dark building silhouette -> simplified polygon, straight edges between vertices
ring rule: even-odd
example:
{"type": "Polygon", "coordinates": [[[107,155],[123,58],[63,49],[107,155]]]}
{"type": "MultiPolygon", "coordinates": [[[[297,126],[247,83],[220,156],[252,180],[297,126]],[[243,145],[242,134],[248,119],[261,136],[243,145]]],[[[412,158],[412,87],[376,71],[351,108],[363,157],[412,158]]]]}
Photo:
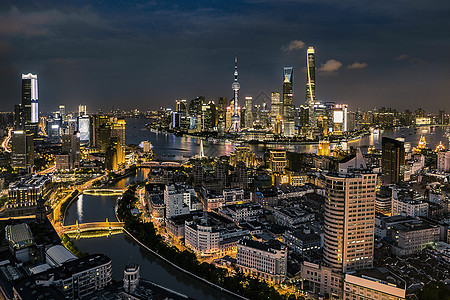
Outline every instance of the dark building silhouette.
{"type": "Polygon", "coordinates": [[[382,184],[397,184],[403,181],[404,175],[405,156],[405,152],[404,143],[398,140],[386,137],[382,137],[382,158],[381,162],[382,170],[382,184]]]}

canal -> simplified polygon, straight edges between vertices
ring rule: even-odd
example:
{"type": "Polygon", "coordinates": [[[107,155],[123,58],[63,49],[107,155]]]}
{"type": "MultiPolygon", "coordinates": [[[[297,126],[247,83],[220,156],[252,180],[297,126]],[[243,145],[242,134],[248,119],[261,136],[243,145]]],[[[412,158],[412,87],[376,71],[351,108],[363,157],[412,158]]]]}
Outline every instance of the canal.
{"type": "MultiPolygon", "coordinates": [[[[123,233],[106,237],[86,238],[74,240],[75,245],[83,252],[94,253],[104,253],[112,259],[113,271],[113,278],[119,281],[123,279],[123,270],[126,265],[131,262],[140,264],[141,276],[158,284],[196,299],[216,299],[220,300],[235,299],[215,289],[200,281],[193,278],[174,268],[149,252],[136,243],[132,238],[123,233]]],[[[106,217],[110,221],[116,221],[114,210],[117,196],[104,196],[86,195],[82,194],[72,202],[67,211],[65,219],[65,225],[75,224],[75,222],[84,223],[99,221],[105,221],[106,217]]],[[[144,179],[148,170],[140,169],[136,175],[121,180],[116,183],[115,187],[125,187],[133,181],[139,181],[144,179]]]]}

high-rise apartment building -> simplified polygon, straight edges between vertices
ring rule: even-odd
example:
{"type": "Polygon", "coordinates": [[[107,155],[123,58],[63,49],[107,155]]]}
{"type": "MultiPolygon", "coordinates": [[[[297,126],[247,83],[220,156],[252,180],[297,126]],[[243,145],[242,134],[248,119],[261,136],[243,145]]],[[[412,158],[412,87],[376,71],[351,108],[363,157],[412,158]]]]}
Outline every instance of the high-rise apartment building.
{"type": "Polygon", "coordinates": [[[325,213],[324,240],[324,262],[331,268],[341,272],[345,272],[372,267],[373,262],[374,240],[375,210],[376,182],[377,174],[355,173],[341,173],[331,174],[321,176],[326,190],[325,213]]]}
{"type": "Polygon", "coordinates": [[[293,98],[293,67],[284,67],[283,74],[283,96],[282,94],[283,100],[283,135],[287,137],[293,137],[295,134],[294,111],[293,98]]]}
{"type": "Polygon", "coordinates": [[[382,171],[382,180],[383,184],[397,184],[403,181],[404,175],[405,157],[405,153],[404,142],[394,139],[386,137],[382,137],[382,157],[381,161],[382,171]]]}

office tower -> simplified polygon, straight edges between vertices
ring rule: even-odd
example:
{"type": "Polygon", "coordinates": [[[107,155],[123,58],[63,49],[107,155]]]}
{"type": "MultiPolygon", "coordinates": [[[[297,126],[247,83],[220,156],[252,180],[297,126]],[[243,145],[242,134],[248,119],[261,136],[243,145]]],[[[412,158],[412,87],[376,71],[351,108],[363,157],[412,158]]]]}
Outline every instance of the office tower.
{"type": "Polygon", "coordinates": [[[11,142],[12,142],[11,165],[14,168],[23,169],[28,168],[32,168],[34,161],[34,142],[32,133],[28,133],[22,130],[12,131],[12,137],[11,142]]]}
{"type": "Polygon", "coordinates": [[[191,100],[188,111],[189,111],[189,115],[193,117],[198,117],[196,116],[201,115],[202,107],[202,106],[205,102],[205,98],[203,96],[199,96],[194,99],[191,100]]]}
{"type": "Polygon", "coordinates": [[[111,137],[110,140],[109,144],[107,146],[105,153],[105,169],[107,170],[114,171],[119,170],[120,166],[124,164],[125,162],[125,150],[122,146],[118,137],[111,137]]]}
{"type": "Polygon", "coordinates": [[[63,123],[64,122],[66,121],[65,116],[66,118],[65,105],[59,105],[59,109],[60,117],[63,123]]]}
{"type": "Polygon", "coordinates": [[[204,170],[202,165],[200,161],[196,161],[193,166],[192,171],[192,175],[194,179],[194,185],[196,186],[200,186],[202,183],[204,174],[204,170]]]}
{"type": "Polygon", "coordinates": [[[381,161],[382,171],[382,181],[384,185],[389,184],[397,184],[403,181],[404,176],[405,154],[404,142],[394,139],[386,137],[382,137],[382,157],[381,161]]]}
{"type": "Polygon", "coordinates": [[[232,109],[233,113],[231,117],[231,125],[228,130],[228,131],[236,133],[240,131],[240,120],[239,95],[240,85],[238,81],[237,57],[237,55],[236,54],[235,59],[235,64],[234,81],[232,85],[232,87],[234,94],[233,103],[233,107],[232,109]]]}
{"type": "Polygon", "coordinates": [[[437,123],[441,125],[442,125],[446,124],[445,119],[445,111],[443,110],[439,110],[437,123]]]}
{"type": "Polygon", "coordinates": [[[248,173],[246,163],[242,161],[238,161],[236,165],[233,173],[232,182],[232,187],[247,188],[248,188],[248,173]]]}
{"type": "Polygon", "coordinates": [[[248,128],[252,128],[253,126],[253,99],[251,96],[247,96],[246,98],[245,96],[245,109],[246,107],[245,116],[245,127],[248,128]]]}
{"type": "Polygon", "coordinates": [[[326,191],[324,237],[324,262],[330,267],[341,272],[345,272],[372,267],[373,260],[374,238],[375,210],[376,174],[356,173],[345,173],[334,174],[330,173],[322,176],[326,191]]]}
{"type": "Polygon", "coordinates": [[[280,100],[280,93],[274,91],[274,92],[271,93],[271,112],[270,117],[271,115],[271,120],[272,128],[275,128],[275,123],[276,125],[277,118],[281,118],[282,114],[282,104],[280,100]]]}
{"type": "Polygon", "coordinates": [[[283,135],[287,137],[293,137],[295,133],[294,113],[293,96],[293,67],[284,67],[283,78],[283,125],[283,135]]]}
{"type": "Polygon", "coordinates": [[[176,100],[176,107],[175,111],[179,113],[183,113],[181,114],[186,115],[188,114],[188,107],[187,100],[183,99],[179,99],[181,100],[176,100]]]}
{"type": "Polygon", "coordinates": [[[38,89],[37,75],[29,73],[30,74],[22,74],[22,102],[21,106],[22,112],[23,123],[25,126],[30,125],[34,125],[38,123],[38,89]]]}
{"type": "Polygon", "coordinates": [[[334,105],[333,116],[332,120],[333,126],[333,131],[338,134],[348,131],[347,112],[347,105],[345,104],[336,104],[338,105],[334,105]]]}
{"type": "Polygon", "coordinates": [[[219,133],[224,133],[226,126],[225,127],[226,121],[227,102],[227,98],[225,97],[220,97],[218,101],[217,112],[218,129],[219,133]]]}
{"type": "Polygon", "coordinates": [[[107,116],[99,115],[90,115],[89,118],[89,146],[92,148],[99,148],[100,146],[100,127],[107,123],[109,119],[107,116]]]}
{"type": "Polygon", "coordinates": [[[68,135],[63,135],[61,140],[62,144],[62,148],[61,150],[62,154],[66,154],[69,155],[69,169],[72,169],[78,167],[80,159],[80,137],[79,133],[76,133],[68,135]]]}
{"type": "Polygon", "coordinates": [[[78,108],[78,115],[81,116],[87,115],[87,109],[86,105],[79,105],[78,108]]]}
{"type": "Polygon", "coordinates": [[[202,107],[201,122],[201,126],[202,130],[211,131],[216,127],[216,112],[217,110],[214,102],[212,101],[211,101],[207,104],[203,104],[202,107]]]}

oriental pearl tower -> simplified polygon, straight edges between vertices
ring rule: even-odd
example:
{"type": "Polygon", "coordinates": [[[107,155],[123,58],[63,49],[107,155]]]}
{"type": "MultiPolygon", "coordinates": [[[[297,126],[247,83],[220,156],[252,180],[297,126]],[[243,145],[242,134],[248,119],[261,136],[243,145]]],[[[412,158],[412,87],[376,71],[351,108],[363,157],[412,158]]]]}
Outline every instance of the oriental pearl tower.
{"type": "Polygon", "coordinates": [[[233,114],[231,118],[231,125],[229,129],[227,130],[230,132],[238,133],[240,130],[240,126],[239,105],[239,93],[240,85],[238,81],[237,59],[237,54],[236,52],[235,59],[235,64],[234,81],[232,85],[232,88],[234,92],[234,101],[233,114]]]}

